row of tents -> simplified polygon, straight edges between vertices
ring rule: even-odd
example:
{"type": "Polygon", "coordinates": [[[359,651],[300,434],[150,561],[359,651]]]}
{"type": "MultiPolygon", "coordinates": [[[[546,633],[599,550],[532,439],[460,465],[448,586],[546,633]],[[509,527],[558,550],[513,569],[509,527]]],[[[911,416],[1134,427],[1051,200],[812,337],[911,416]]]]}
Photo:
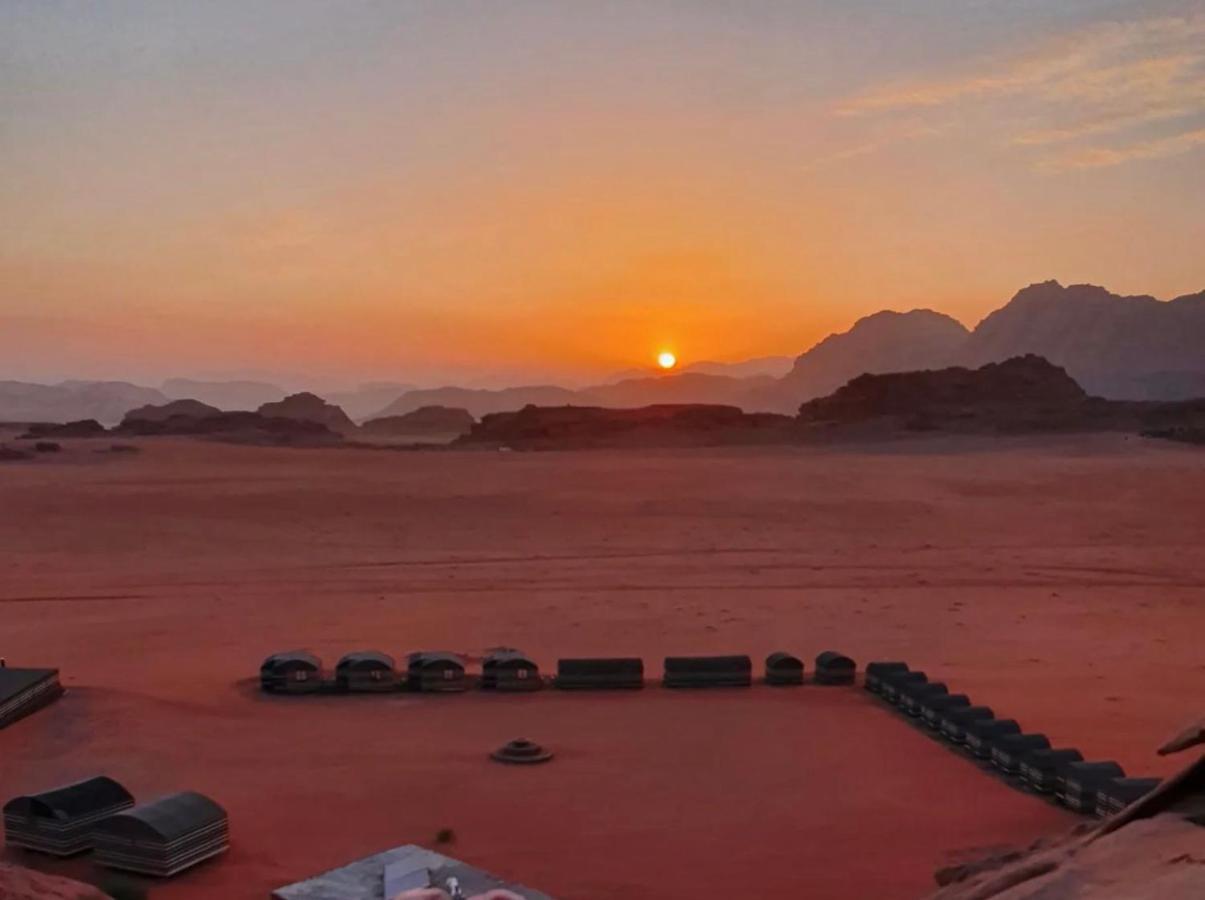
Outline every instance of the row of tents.
{"type": "MultiPolygon", "coordinates": [[[[567,658],[558,660],[556,676],[546,681],[534,660],[520,651],[502,648],[483,657],[480,675],[469,675],[464,657],[448,652],[427,651],[411,653],[406,658],[404,671],[399,670],[393,657],[375,650],[351,652],[339,659],[331,679],[324,670],[322,660],[304,649],[279,653],[266,657],[260,668],[260,687],[268,693],[302,694],[340,692],[458,692],[474,688],[506,692],[542,690],[546,685],[565,690],[613,689],[638,689],[645,686],[644,661],[639,657],[567,658]]],[[[748,655],[678,656],[664,658],[662,684],[668,688],[744,687],[753,685],[753,662],[748,655]]],[[[815,658],[813,682],[825,685],[853,685],[856,673],[855,661],[836,651],[824,651],[815,658]]],[[[774,685],[803,685],[806,667],[800,657],[778,651],[765,658],[764,683],[774,685]]]]}
{"type": "Polygon", "coordinates": [[[160,877],[172,876],[226,851],[229,845],[228,813],[212,799],[192,791],[180,792],[139,804],[124,786],[108,776],[95,776],[85,780],[9,800],[2,809],[6,844],[63,858],[93,851],[95,862],[105,867],[160,877]]]}
{"type": "Polygon", "coordinates": [[[922,726],[941,735],[951,745],[996,768],[1001,773],[1032,791],[1051,796],[1072,811],[1103,816],[1113,815],[1159,786],[1158,778],[1132,778],[1114,761],[1087,760],[1077,748],[1053,746],[1046,734],[1025,731],[1016,719],[998,717],[991,707],[975,704],[967,694],[952,692],[944,682],[930,681],[926,673],[912,669],[901,661],[876,661],[866,665],[864,687],[922,726]]]}

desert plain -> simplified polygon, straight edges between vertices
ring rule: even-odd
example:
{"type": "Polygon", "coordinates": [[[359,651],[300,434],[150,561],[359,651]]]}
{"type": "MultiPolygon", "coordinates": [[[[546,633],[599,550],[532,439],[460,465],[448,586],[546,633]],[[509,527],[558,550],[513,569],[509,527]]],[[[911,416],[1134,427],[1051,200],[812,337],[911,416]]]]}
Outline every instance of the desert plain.
{"type": "MultiPolygon", "coordinates": [[[[151,891],[154,898],[265,898],[272,888],[401,843],[432,844],[442,828],[455,834],[443,851],[566,900],[681,900],[703,896],[915,899],[933,888],[933,870],[980,852],[1072,828],[1075,817],[999,781],[881,708],[862,690],[814,687],[696,692],[434,696],[262,697],[255,687],[259,663],[269,652],[305,646],[332,664],[348,650],[452,649],[475,659],[496,645],[522,647],[550,672],[559,656],[642,655],[653,679],[665,654],[795,652],[810,662],[821,649],[840,649],[858,660],[903,659],[1089,758],[1118,759],[1131,775],[1165,775],[1183,762],[1154,756],[1160,741],[1205,712],[1205,457],[1198,448],[1116,434],[1051,437],[927,437],[864,445],[520,453],[243,447],[189,440],[143,439],[140,453],[98,453],[89,441],[64,442],[64,452],[0,467],[0,653],[11,665],[58,666],[69,693],[58,703],[0,732],[0,799],[101,772],[119,778],[141,798],[190,787],[215,797],[231,814],[231,852],[151,891]],[[520,735],[544,743],[558,755],[546,766],[513,769],[488,762],[487,751],[520,735]]],[[[59,864],[7,851],[5,856],[90,881],[98,876],[86,858],[59,864]]]]}

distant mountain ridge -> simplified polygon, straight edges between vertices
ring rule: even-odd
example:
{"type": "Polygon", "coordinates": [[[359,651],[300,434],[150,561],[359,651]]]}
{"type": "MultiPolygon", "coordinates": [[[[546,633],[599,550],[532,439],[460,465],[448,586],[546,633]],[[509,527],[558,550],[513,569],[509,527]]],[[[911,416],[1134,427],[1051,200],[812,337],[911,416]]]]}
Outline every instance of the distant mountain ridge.
{"type": "MultiPolygon", "coordinates": [[[[464,408],[474,417],[535,406],[594,406],[633,408],[656,404],[715,404],[735,406],[749,412],[794,413],[802,402],[830,393],[859,375],[983,365],[1033,353],[1064,369],[1092,395],[1125,400],[1180,400],[1205,396],[1205,291],[1163,302],[1147,295],[1119,296],[1099,286],[1046,281],[1025,287],[971,330],[948,315],[928,309],[879,312],[857,320],[849,330],[828,336],[794,359],[769,357],[738,363],[699,362],[672,373],[630,372],[632,376],[580,389],[545,384],[492,390],[457,387],[410,389],[400,382],[365,385],[358,390],[327,395],[355,420],[405,415],[426,406],[464,408]]],[[[195,399],[223,409],[255,408],[284,399],[284,390],[261,382],[198,382],[172,378],[161,391],[120,382],[64,382],[55,386],[0,381],[0,421],[70,421],[90,418],[113,424],[134,407],[163,404],[170,399],[195,399]],[[248,401],[267,396],[271,398],[254,405],[248,401]]],[[[346,423],[330,421],[344,432],[346,423]]]]}

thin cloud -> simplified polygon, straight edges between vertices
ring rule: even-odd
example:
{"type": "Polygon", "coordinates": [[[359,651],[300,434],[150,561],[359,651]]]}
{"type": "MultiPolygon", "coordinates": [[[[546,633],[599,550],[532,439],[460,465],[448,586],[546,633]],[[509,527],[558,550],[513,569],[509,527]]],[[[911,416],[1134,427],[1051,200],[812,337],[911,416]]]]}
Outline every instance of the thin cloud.
{"type": "Polygon", "coordinates": [[[1205,116],[1205,14],[1194,14],[1124,22],[1102,23],[1045,43],[1040,47],[986,61],[971,70],[947,77],[880,87],[845,100],[833,110],[837,116],[853,119],[880,118],[906,112],[916,116],[934,110],[965,110],[970,103],[991,108],[995,117],[1013,134],[1004,136],[1007,144],[1039,151],[1036,167],[1042,171],[1109,166],[1140,159],[1164,158],[1197,147],[1193,121],[1183,133],[1154,139],[1140,132],[1152,124],[1205,116]],[[1105,135],[1130,136],[1124,146],[1061,148],[1105,135]]]}
{"type": "Polygon", "coordinates": [[[1059,156],[1044,160],[1038,165],[1041,170],[1054,172],[1082,169],[1092,169],[1118,165],[1135,160],[1163,159],[1181,155],[1205,144],[1205,127],[1157,139],[1116,147],[1089,147],[1070,150],[1059,156]]]}

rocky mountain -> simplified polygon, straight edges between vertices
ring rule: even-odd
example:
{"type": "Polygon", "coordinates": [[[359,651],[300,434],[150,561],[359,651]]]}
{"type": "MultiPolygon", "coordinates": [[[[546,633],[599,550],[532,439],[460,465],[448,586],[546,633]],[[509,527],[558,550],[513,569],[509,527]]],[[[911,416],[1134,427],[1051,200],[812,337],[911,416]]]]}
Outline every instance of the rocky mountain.
{"type": "Polygon", "coordinates": [[[267,418],[275,418],[320,424],[338,434],[351,434],[357,430],[357,426],[340,407],[329,403],[312,393],[303,392],[291,395],[278,402],[262,404],[257,411],[260,416],[267,418]]]}
{"type": "Polygon", "coordinates": [[[383,409],[406,393],[417,389],[415,385],[397,382],[374,382],[361,385],[354,390],[330,393],[326,395],[330,402],[343,408],[352,419],[359,421],[371,416],[383,409]]]}
{"type": "Polygon", "coordinates": [[[1024,353],[1037,354],[1064,368],[1091,393],[1115,399],[1178,399],[1201,395],[1205,382],[1205,291],[1164,302],[1149,296],[1119,296],[1097,286],[1086,284],[1063,286],[1054,280],[1021,289],[1005,306],[986,317],[968,338],[958,360],[972,366],[1024,353]]]}
{"type": "Polygon", "coordinates": [[[408,391],[373,415],[373,419],[403,415],[428,406],[440,406],[464,409],[475,418],[497,412],[516,410],[528,405],[551,406],[588,402],[598,404],[578,391],[556,386],[544,385],[498,389],[474,389],[451,386],[442,388],[408,391]]]}
{"type": "Polygon", "coordinates": [[[790,372],[768,388],[752,390],[744,405],[748,408],[792,412],[805,400],[830,393],[854,377],[866,373],[884,373],[943,367],[955,361],[969,334],[965,326],[949,316],[929,310],[920,309],[907,312],[884,311],[859,319],[849,331],[828,336],[797,358],[790,372]]]}
{"type": "Polygon", "coordinates": [[[67,381],[52,385],[45,385],[12,381],[0,381],[0,421],[31,422],[66,422],[93,418],[105,424],[117,423],[129,409],[139,406],[166,403],[167,399],[160,391],[124,382],[108,381],[67,381]]]}
{"type": "Polygon", "coordinates": [[[164,422],[174,417],[203,418],[222,414],[222,410],[218,408],[193,399],[182,399],[159,405],[149,405],[130,410],[122,419],[122,425],[135,421],[164,422]]]}
{"type": "Polygon", "coordinates": [[[681,370],[685,373],[696,373],[726,376],[732,378],[745,378],[766,376],[779,379],[791,371],[796,358],[788,356],[769,356],[737,362],[725,362],[702,361],[689,364],[681,370]]]}
{"type": "Polygon", "coordinates": [[[862,437],[896,431],[1011,432],[1046,432],[1101,430],[1165,432],[1156,436],[1174,437],[1205,426],[1205,400],[1175,402],[1110,400],[1089,395],[1064,369],[1032,354],[972,369],[963,367],[859,376],[830,395],[805,402],[799,409],[800,433],[816,433],[816,429],[874,425],[876,430],[859,431],[862,437]]]}
{"type": "Polygon", "coordinates": [[[742,406],[750,392],[768,389],[775,384],[775,379],[768,376],[741,378],[692,372],[679,373],[624,380],[614,384],[593,386],[584,390],[579,405],[598,405],[616,408],[634,408],[658,404],[696,404],[742,406]]]}
{"type": "Polygon", "coordinates": [[[361,430],[363,434],[378,437],[456,435],[467,434],[475,423],[474,418],[467,410],[440,406],[428,406],[403,415],[372,419],[362,423],[361,430]]]}
{"type": "Polygon", "coordinates": [[[184,399],[197,400],[223,410],[254,410],[263,404],[280,400],[285,397],[287,392],[277,385],[256,381],[203,381],[180,378],[173,378],[164,382],[161,390],[166,397],[173,400],[184,399]]]}

